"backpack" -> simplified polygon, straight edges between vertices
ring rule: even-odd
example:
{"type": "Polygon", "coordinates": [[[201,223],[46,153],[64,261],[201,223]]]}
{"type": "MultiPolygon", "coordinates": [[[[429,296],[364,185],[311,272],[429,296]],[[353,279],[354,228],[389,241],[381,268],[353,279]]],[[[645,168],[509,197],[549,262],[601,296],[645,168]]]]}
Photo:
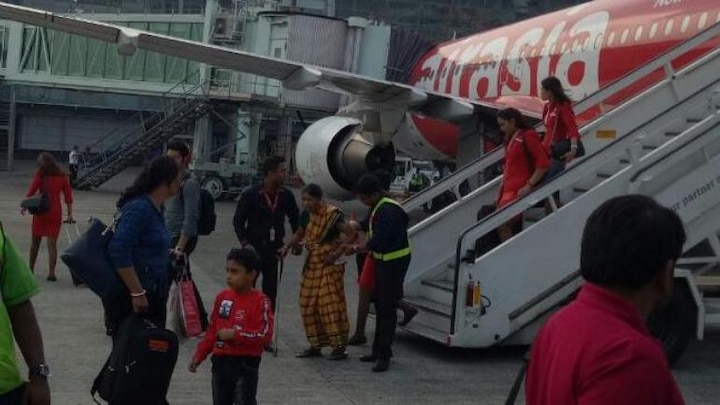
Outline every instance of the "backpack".
{"type": "Polygon", "coordinates": [[[152,322],[132,313],[122,324],[110,355],[93,384],[91,391],[94,401],[96,393],[111,405],[152,405],[167,404],[166,396],[178,356],[178,338],[172,331],[156,327],[152,322]]]}
{"type": "Polygon", "coordinates": [[[204,236],[210,235],[215,230],[217,217],[215,211],[215,201],[210,192],[200,187],[200,204],[198,212],[198,234],[204,236]]]}
{"type": "MultiPolygon", "coordinates": [[[[210,235],[215,230],[217,218],[215,211],[215,200],[210,192],[201,187],[198,181],[198,186],[200,194],[199,198],[198,217],[198,235],[203,236],[210,235]]],[[[186,180],[191,178],[196,179],[193,175],[189,175],[186,180]]],[[[184,181],[183,186],[184,188],[184,181]]]]}

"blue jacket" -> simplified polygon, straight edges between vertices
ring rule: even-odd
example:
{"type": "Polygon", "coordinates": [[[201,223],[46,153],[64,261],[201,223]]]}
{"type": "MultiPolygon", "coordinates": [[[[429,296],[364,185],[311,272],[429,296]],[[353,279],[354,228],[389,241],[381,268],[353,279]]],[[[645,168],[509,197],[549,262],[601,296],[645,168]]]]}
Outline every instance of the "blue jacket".
{"type": "Polygon", "coordinates": [[[117,269],[134,267],[137,274],[145,290],[163,292],[168,288],[168,276],[169,252],[171,239],[165,224],[163,213],[154,206],[149,196],[145,195],[127,202],[121,209],[119,221],[116,226],[115,233],[109,245],[108,250],[110,258],[117,269]]]}

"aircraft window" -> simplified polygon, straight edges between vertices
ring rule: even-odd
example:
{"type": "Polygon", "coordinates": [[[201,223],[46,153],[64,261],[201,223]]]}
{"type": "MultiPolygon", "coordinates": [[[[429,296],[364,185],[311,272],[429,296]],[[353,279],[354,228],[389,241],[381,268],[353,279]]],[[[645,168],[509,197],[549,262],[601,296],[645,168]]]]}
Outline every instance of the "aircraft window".
{"type": "Polygon", "coordinates": [[[603,40],[604,40],[604,36],[601,32],[601,34],[598,34],[595,40],[594,47],[595,50],[599,50],[602,46],[603,40]]]}
{"type": "Polygon", "coordinates": [[[546,56],[547,54],[547,47],[545,46],[544,45],[541,49],[540,53],[542,56],[546,56]]]}
{"type": "Polygon", "coordinates": [[[629,33],[629,29],[626,28],[623,32],[621,38],[621,44],[625,44],[627,41],[629,33]]]}
{"type": "Polygon", "coordinates": [[[681,28],[681,32],[684,33],[686,33],[689,26],[690,18],[690,16],[685,16],[682,22],[681,28]]]}
{"type": "Polygon", "coordinates": [[[454,74],[456,76],[458,76],[461,72],[462,69],[463,71],[463,68],[459,66],[455,69],[454,74]]]}
{"type": "Polygon", "coordinates": [[[607,45],[611,47],[614,41],[615,36],[615,32],[611,32],[609,36],[608,35],[608,40],[607,45]]]}
{"type": "Polygon", "coordinates": [[[652,39],[654,38],[657,32],[658,27],[658,23],[656,22],[654,23],[653,23],[650,29],[649,38],[652,39]]]}
{"type": "Polygon", "coordinates": [[[698,23],[698,30],[702,30],[705,28],[707,21],[708,17],[708,13],[706,12],[704,12],[700,17],[698,23]]]}
{"type": "Polygon", "coordinates": [[[639,42],[642,37],[643,32],[643,28],[642,26],[638,26],[638,27],[635,34],[635,41],[638,42],[639,42]]]}
{"type": "Polygon", "coordinates": [[[555,54],[555,51],[557,47],[557,44],[553,44],[550,49],[550,54],[553,55],[555,54]]]}
{"type": "Polygon", "coordinates": [[[665,36],[669,36],[673,30],[674,20],[670,19],[666,24],[665,29],[665,36]]]}
{"type": "Polygon", "coordinates": [[[582,45],[582,52],[586,52],[589,48],[590,42],[590,37],[588,36],[585,40],[582,45]]]}

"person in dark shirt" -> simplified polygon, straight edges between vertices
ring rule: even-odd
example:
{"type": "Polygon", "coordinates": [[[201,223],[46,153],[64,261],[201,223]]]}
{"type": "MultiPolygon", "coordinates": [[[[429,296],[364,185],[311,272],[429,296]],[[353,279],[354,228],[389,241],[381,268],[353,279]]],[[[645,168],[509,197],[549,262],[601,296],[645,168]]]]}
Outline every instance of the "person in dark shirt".
{"type": "MultiPolygon", "coordinates": [[[[363,276],[364,270],[374,271],[374,261],[364,252],[360,252],[356,254],[356,263],[358,271],[358,280],[359,288],[356,327],[353,336],[349,339],[348,344],[353,345],[362,345],[368,342],[365,335],[366,323],[370,307],[370,303],[375,301],[374,286],[374,279],[373,274],[363,276]]],[[[406,326],[418,313],[417,309],[404,302],[399,302],[398,306],[403,312],[403,320],[397,323],[400,326],[406,326]]],[[[390,172],[380,169],[372,172],[380,181],[385,193],[390,193],[390,187],[393,180],[393,176],[390,172]]],[[[360,221],[352,223],[356,231],[368,235],[370,216],[372,207],[370,207],[367,217],[360,221]]]]}
{"type": "Polygon", "coordinates": [[[159,327],[165,327],[166,305],[168,294],[168,263],[170,259],[170,235],[166,227],[162,209],[163,203],[178,192],[181,184],[179,168],[174,159],[170,157],[160,157],[153,160],[136,179],[132,186],[126,189],[117,204],[120,214],[113,237],[108,247],[108,254],[126,287],[126,292],[105,302],[107,314],[109,321],[107,326],[118,327],[132,312],[142,313],[159,327]]]}
{"type": "MultiPolygon", "coordinates": [[[[248,189],[241,196],[238,202],[234,218],[234,228],[238,239],[243,247],[250,245],[256,249],[262,260],[261,272],[263,277],[262,284],[262,290],[270,299],[274,311],[276,302],[278,283],[278,250],[282,248],[285,235],[285,218],[288,218],[293,232],[297,232],[300,213],[293,192],[283,186],[287,171],[284,157],[274,156],[267,159],[262,165],[263,184],[248,189]]],[[[271,343],[265,348],[269,351],[275,350],[271,343]]]]}
{"type": "Polygon", "coordinates": [[[381,180],[375,174],[365,174],[357,181],[356,190],[362,203],[371,208],[367,242],[363,245],[353,245],[354,252],[367,251],[375,261],[375,285],[377,318],[372,353],[361,357],[362,362],[376,362],[372,371],[383,372],[389,368],[389,360],[392,355],[391,348],[396,328],[398,303],[403,296],[403,282],[409,266],[411,255],[407,230],[408,230],[409,217],[397,202],[387,197],[381,180]]]}

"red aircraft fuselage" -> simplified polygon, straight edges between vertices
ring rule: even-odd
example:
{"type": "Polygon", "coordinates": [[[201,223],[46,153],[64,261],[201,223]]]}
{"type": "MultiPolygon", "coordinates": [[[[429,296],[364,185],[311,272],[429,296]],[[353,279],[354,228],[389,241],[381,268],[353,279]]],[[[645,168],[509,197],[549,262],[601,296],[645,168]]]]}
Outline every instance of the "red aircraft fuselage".
{"type": "MultiPolygon", "coordinates": [[[[549,75],[558,77],[572,98],[578,101],[647,63],[656,57],[720,21],[720,0],[597,0],[591,2],[509,25],[498,29],[437,45],[424,55],[412,70],[410,84],[422,89],[440,92],[463,98],[486,101],[539,113],[543,107],[538,95],[541,80],[549,75]]],[[[438,154],[453,159],[457,151],[458,128],[451,124],[412,113],[406,122],[411,131],[403,131],[408,138],[413,133],[438,154]]],[[[658,71],[606,101],[606,105],[614,105],[655,83],[663,77],[663,71],[658,71]]],[[[672,65],[676,69],[688,64],[709,50],[720,45],[718,38],[673,61],[672,65]]],[[[587,121],[600,113],[600,109],[579,116],[579,121],[587,121]]],[[[414,142],[400,139],[401,144],[410,144],[414,142]]]]}

